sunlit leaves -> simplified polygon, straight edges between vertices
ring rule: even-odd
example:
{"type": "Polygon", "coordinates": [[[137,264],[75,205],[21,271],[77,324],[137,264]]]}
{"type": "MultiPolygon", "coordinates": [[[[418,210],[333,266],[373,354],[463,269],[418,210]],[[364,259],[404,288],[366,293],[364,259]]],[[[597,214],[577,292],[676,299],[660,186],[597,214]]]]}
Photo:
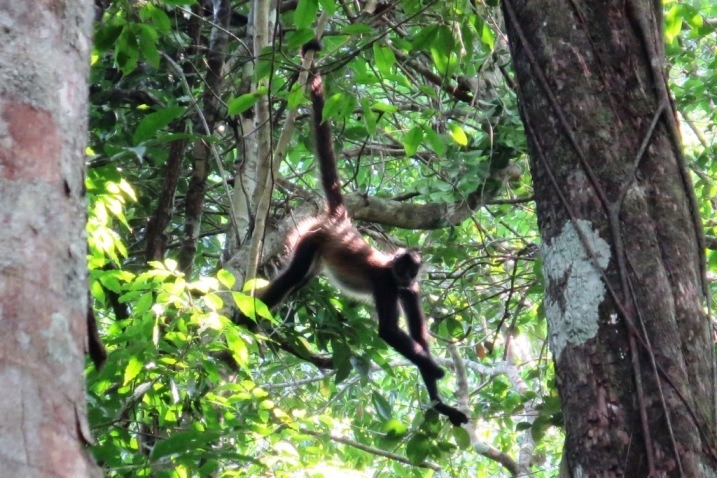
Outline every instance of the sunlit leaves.
{"type": "Polygon", "coordinates": [[[468,138],[464,130],[457,124],[453,124],[451,127],[451,136],[455,142],[459,145],[464,147],[468,145],[468,138]]]}
{"type": "Polygon", "coordinates": [[[145,364],[136,357],[131,357],[130,360],[125,369],[123,382],[125,385],[137,377],[143,368],[145,364]]]}

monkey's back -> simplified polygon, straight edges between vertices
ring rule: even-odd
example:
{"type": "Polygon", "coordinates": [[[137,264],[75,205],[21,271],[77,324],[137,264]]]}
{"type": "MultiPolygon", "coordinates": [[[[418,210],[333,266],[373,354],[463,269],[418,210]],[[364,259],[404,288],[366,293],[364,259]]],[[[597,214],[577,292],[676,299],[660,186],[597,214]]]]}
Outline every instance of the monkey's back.
{"type": "MultiPolygon", "coordinates": [[[[317,260],[323,274],[345,293],[362,301],[371,300],[375,285],[384,282],[383,278],[390,273],[391,257],[369,245],[347,217],[329,217],[323,216],[303,224],[300,228],[299,237],[304,241],[312,241],[318,249],[317,260]]],[[[294,248],[295,244],[289,246],[294,248]]]]}

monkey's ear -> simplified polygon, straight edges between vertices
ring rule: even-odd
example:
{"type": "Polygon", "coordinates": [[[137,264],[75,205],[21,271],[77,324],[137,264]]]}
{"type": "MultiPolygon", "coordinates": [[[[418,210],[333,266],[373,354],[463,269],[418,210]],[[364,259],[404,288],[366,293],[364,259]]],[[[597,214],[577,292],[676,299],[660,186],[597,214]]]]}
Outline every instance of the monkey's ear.
{"type": "Polygon", "coordinates": [[[322,47],[320,42],[316,37],[303,45],[301,49],[301,54],[304,55],[309,51],[313,51],[316,52],[321,51],[322,47]]]}

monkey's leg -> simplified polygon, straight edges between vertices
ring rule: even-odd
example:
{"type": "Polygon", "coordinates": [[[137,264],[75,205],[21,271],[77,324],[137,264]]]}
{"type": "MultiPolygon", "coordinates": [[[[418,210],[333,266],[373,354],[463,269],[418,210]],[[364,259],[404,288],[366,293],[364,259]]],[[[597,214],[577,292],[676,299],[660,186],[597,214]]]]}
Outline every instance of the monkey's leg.
{"type": "MultiPolygon", "coordinates": [[[[415,284],[409,289],[403,289],[399,291],[399,295],[411,336],[417,344],[421,345],[426,355],[430,356],[426,339],[426,329],[425,320],[420,303],[420,297],[417,284],[415,284]]],[[[440,397],[437,386],[437,380],[443,376],[443,370],[439,368],[441,375],[432,374],[429,368],[423,368],[417,363],[426,387],[429,397],[434,404],[433,408],[439,413],[447,416],[454,426],[459,426],[468,422],[468,417],[463,413],[455,408],[445,404],[440,397]]],[[[431,363],[438,367],[432,359],[431,363]]]]}
{"type": "MultiPolygon", "coordinates": [[[[434,381],[444,376],[444,370],[437,365],[423,345],[414,340],[400,328],[398,322],[399,316],[398,295],[396,291],[377,290],[374,294],[375,303],[379,325],[379,336],[398,352],[417,366],[424,378],[429,378],[434,381]]],[[[408,318],[409,322],[415,319],[408,318]]]]}
{"type": "Polygon", "coordinates": [[[424,380],[430,399],[434,403],[433,408],[439,413],[448,417],[451,423],[455,426],[460,426],[469,421],[467,416],[462,412],[457,409],[446,404],[441,399],[437,387],[437,381],[423,375],[424,380]]]}
{"type": "Polygon", "coordinates": [[[399,296],[406,319],[410,335],[414,340],[422,346],[424,350],[428,353],[429,349],[427,341],[427,330],[425,317],[420,302],[420,297],[417,284],[413,284],[410,289],[399,289],[399,296]]]}
{"type": "Polygon", "coordinates": [[[301,287],[311,276],[313,267],[317,258],[319,251],[319,246],[317,240],[309,235],[299,240],[293,252],[290,264],[265,288],[258,291],[258,297],[271,309],[282,302],[288,294],[301,287]]]}

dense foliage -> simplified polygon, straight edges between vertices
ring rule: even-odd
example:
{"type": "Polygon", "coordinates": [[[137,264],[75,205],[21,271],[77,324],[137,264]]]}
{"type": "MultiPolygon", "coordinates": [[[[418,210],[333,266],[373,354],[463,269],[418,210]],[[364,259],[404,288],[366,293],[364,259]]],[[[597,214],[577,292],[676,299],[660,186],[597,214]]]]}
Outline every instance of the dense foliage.
{"type": "MultiPolygon", "coordinates": [[[[109,476],[338,476],[456,476],[504,476],[521,469],[543,478],[556,475],[562,446],[561,418],[546,341],[538,238],[522,127],[512,86],[509,57],[497,3],[417,1],[351,3],[325,0],[282,2],[271,47],[255,59],[245,21],[251,4],[237,1],[228,28],[216,27],[221,18],[194,0],[99,1],[93,59],[87,187],[90,204],[88,230],[92,297],[109,358],[101,372],[88,366],[90,419],[97,442],[92,451],[109,476]],[[358,222],[362,231],[381,247],[404,245],[420,247],[427,263],[423,283],[424,306],[432,319],[433,351],[450,371],[441,388],[448,402],[467,403],[474,422],[468,431],[454,428],[427,409],[425,392],[414,368],[380,341],[369,309],[343,296],[323,280],[313,282],[273,316],[258,308],[260,328],[235,326],[229,318],[237,305],[253,316],[253,304],[236,278],[246,272],[247,231],[237,226],[247,181],[251,181],[252,114],[261,96],[269,95],[272,146],[277,145],[291,111],[299,112],[274,188],[266,241],[302,207],[319,199],[307,102],[300,81],[299,46],[312,38],[320,14],[329,18],[319,59],[329,91],[325,114],[332,121],[345,193],[388,200],[399,206],[443,206],[444,215],[358,222]],[[330,357],[332,368],[317,369],[306,357],[330,357]],[[281,343],[291,343],[304,359],[286,352],[281,343]],[[198,150],[208,146],[209,160],[200,164],[198,150]],[[198,176],[201,214],[194,212],[198,176]],[[187,231],[199,219],[202,225],[193,238],[187,231]],[[221,75],[211,73],[220,53],[221,75]],[[208,168],[202,183],[201,164],[208,168]]],[[[712,161],[717,89],[714,5],[666,3],[667,52],[690,161],[707,232],[709,270],[717,274],[716,163],[712,161]]],[[[260,276],[271,276],[278,261],[267,253],[260,276]]]]}

